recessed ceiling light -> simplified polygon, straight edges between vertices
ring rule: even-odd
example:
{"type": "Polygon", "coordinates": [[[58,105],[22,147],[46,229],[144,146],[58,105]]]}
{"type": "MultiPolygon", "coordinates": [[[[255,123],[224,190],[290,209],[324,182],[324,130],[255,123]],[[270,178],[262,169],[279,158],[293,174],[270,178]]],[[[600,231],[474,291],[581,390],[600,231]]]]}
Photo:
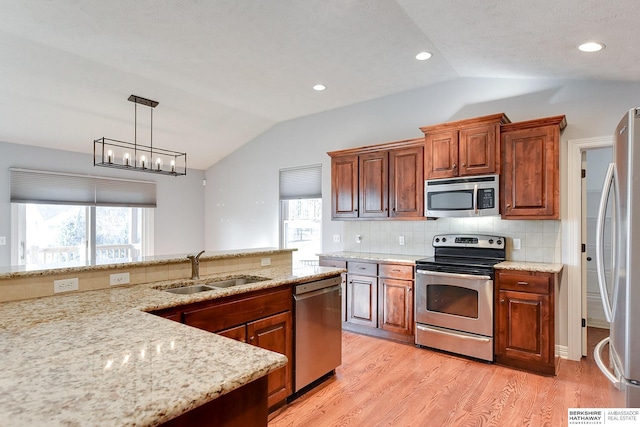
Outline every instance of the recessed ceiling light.
{"type": "Polygon", "coordinates": [[[317,91],[324,91],[326,88],[326,86],[322,84],[317,84],[313,86],[313,89],[317,91]]]}
{"type": "Polygon", "coordinates": [[[432,55],[430,52],[424,51],[416,55],[416,59],[422,61],[426,60],[432,57],[432,55]]]}
{"type": "Polygon", "coordinates": [[[601,50],[605,48],[605,45],[599,42],[587,42],[578,46],[578,50],[585,52],[596,52],[601,50]]]}

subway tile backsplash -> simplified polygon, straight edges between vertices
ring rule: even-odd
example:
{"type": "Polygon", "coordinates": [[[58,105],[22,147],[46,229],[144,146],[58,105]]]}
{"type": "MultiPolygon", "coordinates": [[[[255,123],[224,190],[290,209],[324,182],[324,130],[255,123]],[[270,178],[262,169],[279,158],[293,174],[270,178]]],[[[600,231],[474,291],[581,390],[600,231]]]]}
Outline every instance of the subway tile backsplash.
{"type": "Polygon", "coordinates": [[[562,263],[561,244],[561,222],[557,220],[503,220],[498,217],[483,217],[479,218],[440,218],[436,220],[408,221],[344,221],[344,250],[353,252],[422,255],[433,256],[432,240],[436,234],[457,233],[487,234],[507,237],[507,259],[515,261],[562,263]],[[521,240],[521,249],[515,250],[512,243],[514,238],[521,240]],[[400,246],[400,236],[404,236],[405,244],[400,246]],[[361,236],[361,243],[356,242],[356,235],[361,236]]]}

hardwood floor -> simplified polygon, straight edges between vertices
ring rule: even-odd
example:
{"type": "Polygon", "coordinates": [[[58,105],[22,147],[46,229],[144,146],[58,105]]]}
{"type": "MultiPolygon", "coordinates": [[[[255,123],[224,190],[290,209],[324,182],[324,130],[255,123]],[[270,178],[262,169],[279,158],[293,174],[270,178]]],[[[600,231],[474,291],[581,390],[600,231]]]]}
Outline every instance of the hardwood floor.
{"type": "Polygon", "coordinates": [[[343,331],[343,360],[334,377],[275,413],[269,423],[269,427],[298,426],[561,426],[567,426],[567,409],[578,407],[620,407],[620,395],[600,372],[593,360],[592,351],[597,342],[608,335],[608,330],[589,328],[589,354],[579,362],[561,360],[557,377],[547,377],[394,342],[343,331]]]}

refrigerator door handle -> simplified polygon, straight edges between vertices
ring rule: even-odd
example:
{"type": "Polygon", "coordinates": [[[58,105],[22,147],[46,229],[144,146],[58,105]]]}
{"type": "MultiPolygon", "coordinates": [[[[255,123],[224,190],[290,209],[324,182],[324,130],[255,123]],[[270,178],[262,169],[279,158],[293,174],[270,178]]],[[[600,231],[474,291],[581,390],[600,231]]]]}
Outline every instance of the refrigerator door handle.
{"type": "Polygon", "coordinates": [[[604,231],[605,215],[608,199],[610,195],[614,180],[614,163],[611,163],[607,170],[603,191],[601,197],[596,226],[596,265],[598,281],[606,322],[612,322],[612,309],[609,302],[606,284],[603,255],[604,249],[604,231]]]}
{"type": "Polygon", "coordinates": [[[604,346],[609,343],[610,337],[606,337],[598,343],[594,349],[594,358],[596,363],[598,367],[602,372],[610,381],[619,390],[621,385],[619,378],[614,375],[606,366],[602,358],[602,353],[604,346]]]}

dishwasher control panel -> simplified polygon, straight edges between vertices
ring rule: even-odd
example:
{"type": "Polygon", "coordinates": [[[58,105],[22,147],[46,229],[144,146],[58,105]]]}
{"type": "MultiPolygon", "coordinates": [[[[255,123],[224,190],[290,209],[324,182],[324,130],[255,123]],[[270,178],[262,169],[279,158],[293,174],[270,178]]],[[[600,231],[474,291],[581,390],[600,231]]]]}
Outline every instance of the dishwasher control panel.
{"type": "Polygon", "coordinates": [[[294,290],[294,294],[297,295],[314,291],[339,285],[343,282],[341,276],[338,276],[330,278],[302,284],[295,286],[294,290]]]}

